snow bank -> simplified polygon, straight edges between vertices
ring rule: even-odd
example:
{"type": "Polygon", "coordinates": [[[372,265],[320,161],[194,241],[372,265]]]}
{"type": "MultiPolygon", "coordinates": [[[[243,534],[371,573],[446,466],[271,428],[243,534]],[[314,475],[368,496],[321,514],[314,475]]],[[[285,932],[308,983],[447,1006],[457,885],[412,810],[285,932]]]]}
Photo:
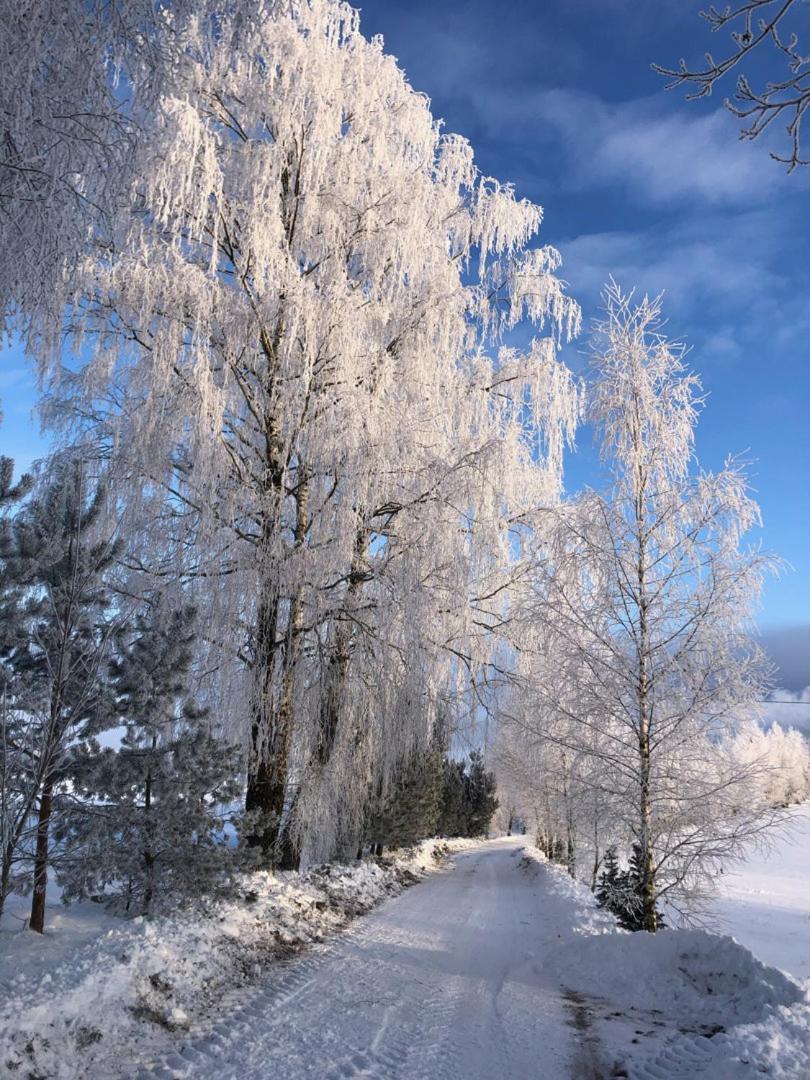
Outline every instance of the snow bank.
{"type": "Polygon", "coordinates": [[[539,850],[527,846],[521,853],[520,870],[542,879],[542,892],[566,899],[571,908],[571,929],[548,954],[544,970],[556,980],[578,1013],[578,1021],[597,1034],[604,1075],[627,1075],[643,1080],[701,1075],[717,1080],[741,1080],[761,1073],[782,1080],[810,1077],[810,985],[767,965],[731,937],[698,930],[665,930],[655,935],[623,932],[612,916],[598,908],[590,890],[572,880],[563,869],[549,862],[539,850]]]}
{"type": "Polygon", "coordinates": [[[576,881],[562,868],[549,861],[543,853],[536,847],[526,844],[522,848],[519,866],[523,872],[542,877],[544,891],[551,894],[570,905],[573,924],[572,931],[574,936],[623,933],[618,927],[615,917],[610,913],[599,907],[591,890],[581,883],[576,881]]]}
{"type": "Polygon", "coordinates": [[[653,935],[645,933],[601,935],[582,939],[559,948],[549,962],[562,982],[572,990],[603,998],[620,1008],[663,1013],[669,1023],[702,1031],[760,1020],[768,1008],[804,1001],[804,989],[789,976],[763,964],[732,938],[697,930],[669,930],[653,935]]]}
{"type": "Polygon", "coordinates": [[[321,866],[299,874],[253,873],[242,880],[238,898],[169,917],[119,923],[73,949],[58,948],[50,971],[42,963],[48,942],[27,933],[21,949],[19,933],[0,977],[4,993],[0,1008],[0,1074],[54,1078],[115,1075],[127,1047],[137,1046],[142,1061],[174,1032],[185,1029],[221,1008],[224,997],[259,977],[265,965],[317,942],[419,878],[445,856],[473,845],[472,841],[431,841],[381,861],[349,866],[321,866]],[[30,965],[24,947],[30,942],[30,965]]]}
{"type": "Polygon", "coordinates": [[[445,859],[458,852],[476,847],[480,844],[482,840],[459,838],[454,839],[434,838],[422,842],[404,853],[395,853],[394,857],[399,864],[412,871],[425,872],[435,868],[445,859]]]}
{"type": "MultiPolygon", "coordinates": [[[[810,1076],[810,1005],[798,1004],[789,1008],[779,1006],[763,1022],[739,1028],[725,1036],[718,1037],[718,1043],[726,1045],[733,1060],[748,1068],[748,1072],[738,1074],[748,1076],[753,1072],[762,1074],[782,1080],[794,1080],[810,1076]]],[[[724,1074],[718,1069],[718,1080],[725,1080],[724,1074]]],[[[737,1075],[728,1070],[727,1076],[737,1075]]]]}

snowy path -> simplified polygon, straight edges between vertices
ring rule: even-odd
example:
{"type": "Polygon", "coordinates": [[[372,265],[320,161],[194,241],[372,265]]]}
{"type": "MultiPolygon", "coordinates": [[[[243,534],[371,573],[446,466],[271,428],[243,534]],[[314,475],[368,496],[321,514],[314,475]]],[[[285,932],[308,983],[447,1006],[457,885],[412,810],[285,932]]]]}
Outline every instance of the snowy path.
{"type": "MultiPolygon", "coordinates": [[[[618,932],[614,919],[596,907],[592,895],[520,839],[504,839],[467,847],[413,888],[397,894],[337,934],[349,909],[365,910],[397,886],[394,871],[371,863],[298,877],[256,874],[254,895],[225,902],[197,918],[180,917],[97,926],[98,934],[70,951],[60,929],[39,942],[13,935],[4,972],[0,963],[0,1074],[70,1080],[340,1080],[672,1080],[747,1080],[762,1073],[779,1080],[810,1078],[810,988],[759,961],[733,939],[696,930],[671,930],[655,935],[618,932]],[[321,941],[285,962],[278,958],[286,947],[321,941]],[[58,962],[47,964],[52,945],[58,962]]],[[[412,867],[434,868],[431,845],[414,855],[412,867]]]]}
{"type": "Polygon", "coordinates": [[[597,1074],[590,1064],[591,1047],[578,1005],[543,968],[547,952],[572,934],[576,913],[567,897],[543,887],[545,874],[521,866],[522,843],[514,839],[489,842],[455,857],[452,865],[362,919],[332,945],[298,958],[264,983],[205,1034],[189,1040],[161,1063],[129,1072],[128,1076],[298,1080],[303,1077],[331,1080],[362,1075],[387,1080],[463,1080],[589,1078],[597,1074]]]}

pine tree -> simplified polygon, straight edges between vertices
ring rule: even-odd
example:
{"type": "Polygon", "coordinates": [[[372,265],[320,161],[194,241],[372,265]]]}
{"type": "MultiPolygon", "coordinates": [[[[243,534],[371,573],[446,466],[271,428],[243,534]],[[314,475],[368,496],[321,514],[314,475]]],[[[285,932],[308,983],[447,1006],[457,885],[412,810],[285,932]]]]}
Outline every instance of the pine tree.
{"type": "Polygon", "coordinates": [[[103,893],[111,907],[131,913],[150,914],[157,908],[170,906],[191,895],[209,892],[223,881],[233,859],[222,837],[229,804],[240,795],[238,751],[208,734],[205,711],[196,706],[187,690],[194,642],[194,609],[187,607],[169,611],[158,601],[133,629],[118,634],[118,654],[111,663],[115,719],[124,729],[118,750],[89,745],[79,767],[77,781],[93,808],[72,822],[72,845],[80,857],[72,860],[62,877],[68,899],[103,893]]]}
{"type": "Polygon", "coordinates": [[[496,784],[494,773],[486,770],[483,755],[480,751],[471,751],[470,756],[469,773],[467,777],[468,805],[467,836],[487,835],[492,818],[498,806],[498,802],[495,796],[496,784]]]}
{"type": "Polygon", "coordinates": [[[442,795],[443,758],[441,748],[435,746],[426,750],[417,750],[400,767],[391,784],[372,801],[367,814],[364,836],[379,855],[385,846],[406,847],[436,834],[440,819],[442,795]]]}
{"type": "Polygon", "coordinates": [[[602,872],[599,877],[595,895],[598,905],[612,912],[617,918],[621,926],[626,929],[633,929],[636,927],[627,925],[629,892],[628,872],[620,869],[618,854],[615,845],[611,845],[605,852],[602,872]]]}
{"type": "Polygon", "coordinates": [[[466,800],[465,765],[463,761],[445,759],[443,770],[441,809],[439,821],[439,834],[450,837],[463,836],[466,832],[467,811],[466,800]]]}
{"type": "MultiPolygon", "coordinates": [[[[599,906],[605,908],[614,914],[622,928],[634,932],[646,929],[645,923],[644,884],[644,859],[641,845],[637,842],[632,845],[632,851],[628,870],[620,870],[616,846],[610,846],[605,852],[603,868],[600,876],[595,894],[599,906]]],[[[661,929],[666,925],[660,909],[656,906],[656,928],[661,929]]]]}
{"type": "Polygon", "coordinates": [[[485,835],[488,831],[492,817],[498,805],[495,795],[496,783],[494,773],[486,770],[482,753],[473,750],[469,756],[469,772],[467,761],[445,758],[442,781],[441,809],[438,822],[440,835],[470,837],[485,835]]]}
{"type": "Polygon", "coordinates": [[[104,580],[118,553],[119,545],[100,530],[104,488],[89,481],[84,463],[72,459],[53,462],[49,478],[11,523],[5,561],[10,573],[26,588],[19,614],[26,632],[15,643],[8,660],[14,672],[16,725],[23,730],[26,747],[22,777],[23,800],[37,810],[32,874],[23,877],[22,886],[33,888],[30,928],[43,932],[48,867],[52,861],[50,843],[52,828],[69,801],[69,783],[72,754],[78,742],[97,734],[105,722],[99,706],[104,693],[103,667],[111,630],[111,596],[104,580]]]}
{"type": "MultiPolygon", "coordinates": [[[[645,907],[646,896],[645,885],[645,864],[643,850],[640,843],[633,842],[627,877],[627,892],[628,898],[624,928],[636,931],[648,928],[645,907]]],[[[666,924],[659,906],[656,902],[655,907],[655,929],[665,928],[666,924]]]]}
{"type": "Polygon", "coordinates": [[[610,900],[619,881],[620,873],[617,850],[612,844],[605,852],[602,869],[595,892],[595,896],[600,907],[610,907],[610,900]]]}
{"type": "Polygon", "coordinates": [[[21,607],[22,585],[12,556],[13,550],[12,525],[9,513],[30,490],[34,482],[27,473],[15,484],[13,480],[14,464],[11,458],[0,455],[0,918],[11,886],[13,866],[20,855],[21,842],[26,838],[35,795],[26,779],[27,754],[24,727],[14,706],[17,689],[11,658],[16,645],[23,636],[21,607]]]}

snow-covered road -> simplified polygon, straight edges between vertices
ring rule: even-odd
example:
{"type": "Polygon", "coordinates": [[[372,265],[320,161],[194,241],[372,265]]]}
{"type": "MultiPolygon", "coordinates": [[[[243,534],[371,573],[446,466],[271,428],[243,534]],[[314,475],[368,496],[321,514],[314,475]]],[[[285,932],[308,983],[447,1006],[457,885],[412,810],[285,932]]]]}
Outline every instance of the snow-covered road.
{"type": "Polygon", "coordinates": [[[565,894],[548,887],[545,876],[560,878],[549,869],[521,863],[523,845],[515,838],[489,842],[455,857],[451,865],[359,921],[332,945],[301,956],[263,983],[204,1035],[193,1038],[160,1063],[135,1074],[142,1076],[297,1080],[304,1077],[325,1080],[362,1076],[391,1080],[469,1080],[587,1078],[597,1075],[591,1063],[590,1037],[575,998],[566,997],[555,978],[543,969],[548,951],[572,934],[576,911],[565,894]]]}
{"type": "Polygon", "coordinates": [[[697,930],[671,930],[655,935],[624,933],[583,887],[518,837],[466,845],[437,869],[433,841],[385,867],[373,862],[280,876],[258,872],[249,880],[256,888],[197,913],[111,925],[90,911],[98,932],[69,949],[59,926],[41,941],[13,934],[0,973],[0,1074],[71,1080],[340,1080],[353,1077],[379,1080],[745,1080],[764,1073],[778,1080],[810,1078],[810,987],[762,963],[733,939],[697,930]],[[427,870],[422,882],[400,893],[401,882],[427,870]],[[345,918],[381,904],[346,927],[345,918]]]}

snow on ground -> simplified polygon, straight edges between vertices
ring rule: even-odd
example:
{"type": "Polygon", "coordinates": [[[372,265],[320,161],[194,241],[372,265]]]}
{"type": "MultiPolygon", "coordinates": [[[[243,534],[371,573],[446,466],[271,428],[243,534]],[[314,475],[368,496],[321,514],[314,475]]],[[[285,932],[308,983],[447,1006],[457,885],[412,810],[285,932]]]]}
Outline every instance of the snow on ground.
{"type": "Polygon", "coordinates": [[[740,1080],[764,1074],[785,1080],[810,1077],[810,1003],[800,982],[764,964],[731,938],[695,930],[633,935],[621,932],[590,895],[519,837],[463,845],[451,863],[400,895],[400,886],[416,868],[433,865],[433,844],[393,869],[372,864],[316,870],[304,875],[252,875],[249,900],[219,904],[191,920],[161,919],[135,925],[118,922],[70,950],[55,927],[49,943],[2,936],[0,1027],[0,1066],[12,1076],[219,1080],[332,1080],[358,1076],[387,1080],[601,1080],[623,1077],[648,1080],[704,1076],[708,1080],[740,1080]],[[320,939],[385,898],[385,902],[324,943],[320,939]],[[57,958],[52,972],[45,972],[41,960],[50,943],[57,958]]]}
{"type": "Polygon", "coordinates": [[[563,939],[577,933],[610,933],[616,924],[591,904],[577,903],[578,891],[563,876],[545,866],[535,875],[523,842],[509,839],[486,842],[454,857],[454,865],[357,922],[326,957],[307,957],[287,973],[269,979],[246,998],[240,1010],[178,1048],[175,1054],[137,1076],[201,1080],[265,1080],[271,1076],[291,1080],[334,1080],[362,1076],[385,1080],[531,1080],[572,1076],[584,1051],[569,1006],[556,980],[545,971],[545,957],[563,939]]]}
{"type": "Polygon", "coordinates": [[[41,935],[29,932],[27,926],[31,905],[31,898],[12,895],[7,898],[4,914],[0,924],[0,1013],[4,998],[10,992],[11,980],[24,975],[27,980],[41,979],[64,963],[69,962],[80,948],[90,945],[107,931],[122,927],[121,919],[109,914],[101,905],[88,902],[65,906],[58,900],[59,890],[52,879],[49,883],[48,902],[46,908],[46,934],[41,935]]]}
{"type": "MultiPolygon", "coordinates": [[[[655,935],[617,931],[597,936],[587,931],[559,944],[547,957],[546,972],[558,980],[574,1009],[574,1019],[590,1049],[590,1071],[582,1071],[581,1077],[629,1077],[635,1080],[661,1080],[702,1076],[709,1080],[741,1080],[763,1074],[783,1080],[806,1080],[810,1075],[810,986],[760,961],[749,950],[729,936],[698,930],[667,930],[655,935]]],[[[543,862],[539,852],[529,853],[538,874],[561,873],[543,862]]],[[[587,905],[590,896],[581,890],[578,903],[587,905]]]]}
{"type": "Polygon", "coordinates": [[[721,894],[713,906],[712,915],[721,930],[732,935],[764,962],[802,979],[810,979],[810,805],[805,804],[791,813],[791,824],[778,838],[769,852],[756,853],[744,864],[728,868],[722,879],[721,894]]]}
{"type": "Polygon", "coordinates": [[[239,899],[210,904],[207,909],[153,920],[112,918],[100,906],[89,903],[67,908],[49,905],[44,937],[28,932],[20,919],[27,902],[11,903],[0,926],[0,1076],[75,1077],[122,1077],[129,1074],[121,1059],[122,1048],[135,1043],[146,1060],[174,1042],[177,1034],[219,1012],[263,972],[265,964],[288,960],[304,947],[313,946],[423,874],[445,854],[472,845],[465,841],[428,841],[404,858],[349,867],[314,868],[303,875],[256,873],[245,878],[239,899]]]}
{"type": "Polygon", "coordinates": [[[504,838],[456,855],[453,867],[381,907],[353,927],[327,956],[308,956],[282,974],[273,975],[244,998],[239,1009],[178,1044],[173,1054],[134,1073],[143,1080],[148,1077],[241,1080],[370,1077],[380,1080],[593,1080],[623,1077],[652,1080],[704,1075],[708,1080],[740,1080],[767,1070],[771,1076],[794,1080],[810,1076],[810,1012],[803,987],[787,975],[766,967],[732,939],[699,931],[668,931],[659,936],[625,934],[594,903],[593,897],[521,840],[504,838]]]}

